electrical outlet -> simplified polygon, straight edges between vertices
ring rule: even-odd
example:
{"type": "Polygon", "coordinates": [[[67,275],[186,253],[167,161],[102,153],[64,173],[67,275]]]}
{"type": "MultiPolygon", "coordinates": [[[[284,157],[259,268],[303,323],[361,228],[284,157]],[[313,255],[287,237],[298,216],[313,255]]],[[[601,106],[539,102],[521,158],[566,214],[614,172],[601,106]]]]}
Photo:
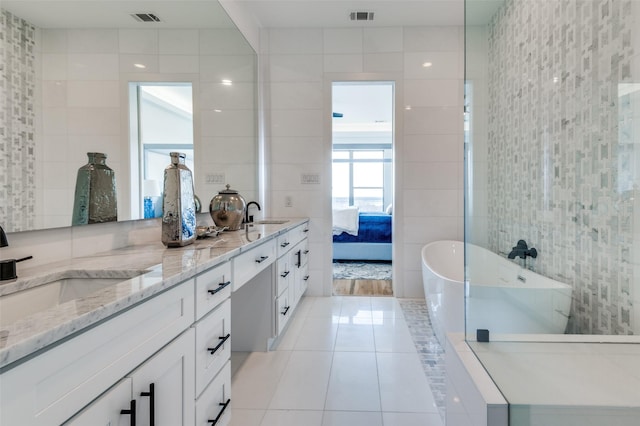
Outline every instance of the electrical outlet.
{"type": "Polygon", "coordinates": [[[225,175],[225,173],[221,172],[214,172],[216,173],[212,173],[206,174],[205,179],[205,183],[208,184],[225,184],[226,180],[225,175]]]}
{"type": "Polygon", "coordinates": [[[305,173],[301,174],[301,184],[320,184],[320,175],[317,173],[305,173]]]}
{"type": "Polygon", "coordinates": [[[290,196],[286,196],[285,199],[285,207],[291,207],[293,206],[292,197],[290,196]]]}

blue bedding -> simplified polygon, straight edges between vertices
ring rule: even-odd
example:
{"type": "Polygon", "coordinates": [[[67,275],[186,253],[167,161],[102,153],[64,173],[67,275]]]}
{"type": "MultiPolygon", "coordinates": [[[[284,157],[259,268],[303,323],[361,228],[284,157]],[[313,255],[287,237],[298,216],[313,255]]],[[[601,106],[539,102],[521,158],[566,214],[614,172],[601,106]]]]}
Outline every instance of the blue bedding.
{"type": "Polygon", "coordinates": [[[373,213],[359,212],[359,223],[358,236],[351,235],[344,232],[339,235],[333,235],[333,242],[342,243],[364,242],[369,243],[392,243],[391,220],[392,216],[385,213],[373,213]]]}

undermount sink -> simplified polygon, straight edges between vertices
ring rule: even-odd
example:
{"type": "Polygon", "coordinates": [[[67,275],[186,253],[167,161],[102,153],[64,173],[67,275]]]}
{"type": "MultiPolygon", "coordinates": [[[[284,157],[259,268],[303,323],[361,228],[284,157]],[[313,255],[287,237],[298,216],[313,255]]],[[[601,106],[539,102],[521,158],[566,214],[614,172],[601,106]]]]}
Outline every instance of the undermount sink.
{"type": "Polygon", "coordinates": [[[81,299],[101,290],[118,283],[123,282],[148,272],[148,270],[98,270],[94,271],[80,270],[68,270],[29,280],[28,288],[4,295],[0,297],[0,325],[12,323],[29,316],[55,307],[76,299],[81,299]]]}
{"type": "Polygon", "coordinates": [[[270,224],[283,224],[289,222],[289,220],[261,220],[253,222],[255,224],[265,225],[270,224]]]}

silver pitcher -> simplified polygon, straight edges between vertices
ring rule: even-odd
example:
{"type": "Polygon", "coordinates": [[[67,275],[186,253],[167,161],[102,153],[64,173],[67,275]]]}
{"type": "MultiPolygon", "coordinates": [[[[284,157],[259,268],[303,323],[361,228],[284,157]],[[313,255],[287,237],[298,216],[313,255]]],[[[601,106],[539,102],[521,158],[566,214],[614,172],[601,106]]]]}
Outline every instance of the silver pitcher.
{"type": "Polygon", "coordinates": [[[191,171],[185,164],[185,153],[171,152],[171,164],[164,169],[164,191],[162,221],[162,243],[169,247],[179,247],[193,243],[196,238],[196,222],[193,179],[191,171]]]}
{"type": "Polygon", "coordinates": [[[240,229],[245,213],[246,207],[246,203],[243,197],[235,190],[230,189],[230,185],[226,184],[226,190],[219,191],[218,195],[214,196],[210,203],[210,214],[216,226],[223,227],[227,227],[231,231],[240,229]]]}

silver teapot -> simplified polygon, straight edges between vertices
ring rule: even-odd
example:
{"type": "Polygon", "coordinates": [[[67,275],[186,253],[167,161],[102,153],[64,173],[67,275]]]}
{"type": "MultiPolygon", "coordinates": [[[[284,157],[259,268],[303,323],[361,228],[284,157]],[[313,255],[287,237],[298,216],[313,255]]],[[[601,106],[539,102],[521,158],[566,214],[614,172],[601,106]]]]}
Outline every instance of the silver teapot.
{"type": "Polygon", "coordinates": [[[235,190],[230,189],[230,185],[226,184],[226,190],[219,191],[218,195],[214,196],[210,203],[209,212],[216,226],[221,227],[226,227],[231,231],[240,229],[243,221],[246,209],[246,203],[243,197],[235,190]]]}

